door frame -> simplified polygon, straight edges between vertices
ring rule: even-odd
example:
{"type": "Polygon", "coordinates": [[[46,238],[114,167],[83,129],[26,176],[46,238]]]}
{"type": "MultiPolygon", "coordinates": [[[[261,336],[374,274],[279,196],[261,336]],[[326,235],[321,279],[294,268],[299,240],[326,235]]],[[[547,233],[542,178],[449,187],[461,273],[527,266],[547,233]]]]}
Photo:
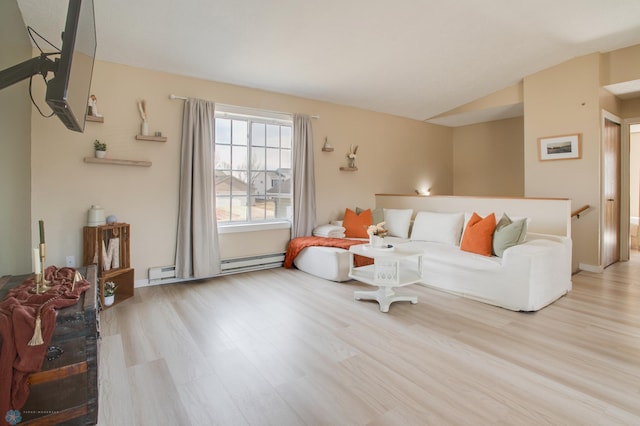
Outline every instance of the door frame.
{"type": "MultiPolygon", "coordinates": [[[[622,120],[621,134],[621,220],[621,227],[620,229],[621,235],[629,235],[630,231],[630,144],[630,126],[633,124],[640,124],[640,117],[634,117],[632,118],[626,118],[622,120]],[[625,206],[622,205],[624,199],[625,206]],[[623,223],[625,233],[623,233],[623,223]]],[[[624,238],[624,246],[621,244],[620,253],[621,260],[628,261],[630,258],[630,245],[629,238],[624,238]]]]}
{"type": "MultiPolygon", "coordinates": [[[[629,231],[630,213],[629,209],[630,201],[630,188],[629,181],[630,177],[629,138],[628,136],[625,141],[623,120],[619,117],[603,109],[601,111],[601,149],[600,166],[601,170],[600,181],[600,207],[599,258],[601,268],[604,268],[604,242],[605,220],[605,208],[606,200],[604,188],[605,186],[604,155],[605,145],[605,119],[620,125],[621,130],[619,148],[619,197],[620,201],[619,206],[618,242],[619,252],[619,261],[624,261],[629,260],[629,238],[622,238],[623,235],[629,235],[629,231]]],[[[627,130],[628,135],[628,126],[626,126],[627,130]]]]}

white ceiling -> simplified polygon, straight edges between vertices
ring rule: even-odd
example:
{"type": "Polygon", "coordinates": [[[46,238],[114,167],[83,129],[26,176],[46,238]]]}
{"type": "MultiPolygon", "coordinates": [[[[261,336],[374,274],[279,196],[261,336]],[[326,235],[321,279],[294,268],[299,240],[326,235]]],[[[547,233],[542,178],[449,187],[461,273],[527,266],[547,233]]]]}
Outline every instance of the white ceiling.
{"type": "MultiPolygon", "coordinates": [[[[640,43],[640,0],[547,0],[525,1],[501,0],[394,0],[316,0],[95,0],[97,35],[97,59],[222,82],[241,85],[424,120],[518,82],[525,76],[580,55],[608,51],[640,43]]],[[[17,0],[26,23],[59,46],[68,2],[59,0],[17,0]]]]}

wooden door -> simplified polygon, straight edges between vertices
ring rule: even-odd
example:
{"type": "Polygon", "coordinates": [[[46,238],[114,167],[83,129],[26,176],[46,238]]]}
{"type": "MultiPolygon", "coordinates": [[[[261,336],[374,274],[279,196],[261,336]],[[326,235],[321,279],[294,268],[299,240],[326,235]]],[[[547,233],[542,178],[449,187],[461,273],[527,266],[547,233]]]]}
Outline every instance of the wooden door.
{"type": "Polygon", "coordinates": [[[620,249],[619,245],[620,189],[620,149],[621,129],[620,124],[605,118],[604,123],[604,186],[604,215],[603,242],[603,265],[606,267],[618,261],[620,249]]]}

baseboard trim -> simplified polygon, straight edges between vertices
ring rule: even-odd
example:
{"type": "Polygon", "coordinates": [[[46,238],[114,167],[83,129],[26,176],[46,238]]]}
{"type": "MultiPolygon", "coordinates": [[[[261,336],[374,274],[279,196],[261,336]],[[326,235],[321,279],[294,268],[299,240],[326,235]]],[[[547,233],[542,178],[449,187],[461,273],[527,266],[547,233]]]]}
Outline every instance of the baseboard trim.
{"type": "Polygon", "coordinates": [[[598,265],[593,265],[581,263],[579,263],[578,267],[579,269],[588,272],[597,273],[601,273],[605,270],[602,266],[598,265]]]}
{"type": "Polygon", "coordinates": [[[161,280],[155,280],[152,282],[149,281],[149,279],[139,279],[134,282],[134,288],[138,288],[155,286],[159,285],[170,284],[189,281],[193,281],[193,278],[184,279],[174,278],[169,279],[161,280]]]}
{"type": "Polygon", "coordinates": [[[151,281],[148,279],[140,279],[134,281],[134,288],[138,288],[169,284],[208,279],[230,275],[261,270],[278,268],[282,268],[282,262],[273,263],[262,265],[252,266],[224,271],[217,275],[206,278],[171,278],[151,281]]]}

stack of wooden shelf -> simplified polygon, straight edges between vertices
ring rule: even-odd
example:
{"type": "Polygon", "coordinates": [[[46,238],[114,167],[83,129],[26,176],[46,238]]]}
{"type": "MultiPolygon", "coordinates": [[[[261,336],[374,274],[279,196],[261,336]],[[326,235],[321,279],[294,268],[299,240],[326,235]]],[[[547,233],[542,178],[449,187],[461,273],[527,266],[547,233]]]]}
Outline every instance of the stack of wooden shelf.
{"type": "Polygon", "coordinates": [[[93,227],[84,226],[84,237],[83,264],[86,265],[96,264],[98,269],[98,292],[102,306],[105,307],[104,302],[104,288],[105,282],[112,281],[117,285],[115,296],[115,304],[116,304],[134,295],[134,270],[130,265],[130,225],[125,223],[115,223],[113,224],[104,225],[93,227]],[[105,250],[109,247],[110,241],[116,238],[119,240],[119,267],[111,269],[109,265],[105,265],[104,260],[105,250]],[[105,270],[105,266],[109,268],[105,270]]]}

